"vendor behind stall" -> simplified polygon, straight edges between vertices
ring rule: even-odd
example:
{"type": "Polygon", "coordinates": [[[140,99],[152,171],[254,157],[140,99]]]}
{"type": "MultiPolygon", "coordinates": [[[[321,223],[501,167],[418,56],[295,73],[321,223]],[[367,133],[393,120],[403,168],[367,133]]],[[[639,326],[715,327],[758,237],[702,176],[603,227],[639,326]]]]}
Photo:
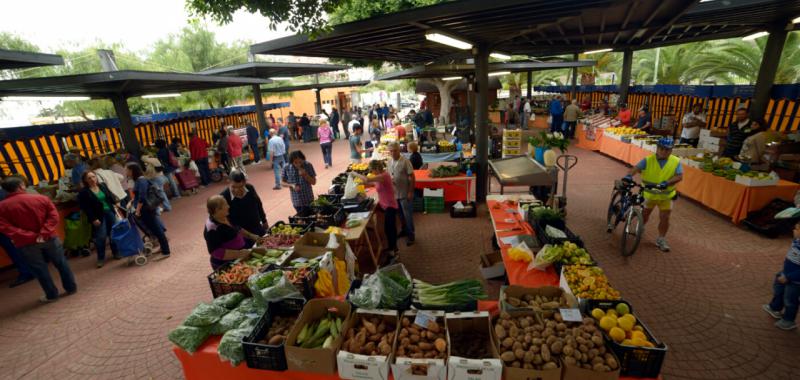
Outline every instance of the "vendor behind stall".
{"type": "Polygon", "coordinates": [[[69,153],[63,156],[64,165],[67,169],[71,169],[70,182],[71,186],[76,189],[79,189],[82,184],[82,177],[84,172],[88,170],[88,166],[84,163],[79,155],[73,153],[69,153]]]}
{"type": "Polygon", "coordinates": [[[234,170],[229,177],[229,187],[220,194],[228,203],[230,213],[229,218],[233,225],[240,227],[257,235],[262,236],[266,234],[267,220],[262,202],[255,189],[252,185],[248,184],[244,173],[234,170]]]}
{"type": "Polygon", "coordinates": [[[207,208],[209,217],[205,224],[203,233],[210,256],[210,262],[213,269],[216,270],[220,267],[237,259],[249,256],[250,252],[247,245],[246,239],[251,239],[256,242],[260,237],[245,230],[232,225],[228,218],[229,210],[228,202],[221,195],[214,195],[207,200],[207,208]]]}
{"type": "MultiPolygon", "coordinates": [[[[750,164],[752,169],[753,165],[761,165],[763,160],[762,158],[766,150],[769,134],[766,130],[766,122],[762,119],[758,119],[751,122],[751,129],[756,132],[751,136],[745,139],[737,158],[741,162],[750,164]]],[[[769,170],[768,164],[767,166],[758,168],[758,170],[769,170]]]]}
{"type": "Polygon", "coordinates": [[[736,110],[736,120],[729,126],[728,130],[727,143],[723,152],[723,156],[728,157],[734,157],[738,155],[741,150],[744,140],[756,133],[751,126],[752,122],[749,118],[749,113],[747,109],[743,107],[741,107],[736,110]]]}

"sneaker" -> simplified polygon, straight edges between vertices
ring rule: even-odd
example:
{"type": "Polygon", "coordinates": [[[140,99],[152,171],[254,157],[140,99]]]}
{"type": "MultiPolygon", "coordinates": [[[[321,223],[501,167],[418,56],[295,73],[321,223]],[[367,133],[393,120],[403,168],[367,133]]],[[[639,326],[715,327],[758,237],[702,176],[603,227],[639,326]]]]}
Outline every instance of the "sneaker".
{"type": "Polygon", "coordinates": [[[48,299],[46,295],[44,296],[43,296],[38,300],[42,303],[49,303],[56,302],[58,299],[58,297],[51,299],[49,297],[48,299]]]}
{"type": "Polygon", "coordinates": [[[97,260],[96,267],[98,268],[102,268],[104,265],[104,260],[99,260],[98,262],[97,260]]]}
{"type": "Polygon", "coordinates": [[[64,293],[64,296],[68,296],[73,295],[77,293],[77,290],[72,290],[74,291],[68,291],[64,293]]]}
{"type": "Polygon", "coordinates": [[[663,252],[668,252],[670,251],[670,247],[667,243],[665,238],[657,238],[656,243],[658,249],[663,252]]]}
{"type": "Polygon", "coordinates": [[[797,326],[795,322],[782,319],[781,319],[774,324],[777,328],[784,330],[792,330],[796,328],[797,328],[797,326]]]}
{"type": "Polygon", "coordinates": [[[764,304],[766,305],[763,305],[762,309],[771,316],[776,319],[781,319],[783,314],[779,311],[772,310],[770,306],[768,304],[764,304]]]}

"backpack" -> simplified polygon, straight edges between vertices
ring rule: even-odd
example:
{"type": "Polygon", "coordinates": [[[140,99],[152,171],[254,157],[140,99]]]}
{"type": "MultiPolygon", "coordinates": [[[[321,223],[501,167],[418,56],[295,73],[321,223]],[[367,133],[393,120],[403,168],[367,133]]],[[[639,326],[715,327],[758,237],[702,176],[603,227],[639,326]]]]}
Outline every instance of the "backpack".
{"type": "Polygon", "coordinates": [[[148,179],[148,184],[146,193],[143,198],[143,207],[151,211],[155,211],[163,204],[163,200],[159,191],[158,186],[154,183],[148,179]]]}

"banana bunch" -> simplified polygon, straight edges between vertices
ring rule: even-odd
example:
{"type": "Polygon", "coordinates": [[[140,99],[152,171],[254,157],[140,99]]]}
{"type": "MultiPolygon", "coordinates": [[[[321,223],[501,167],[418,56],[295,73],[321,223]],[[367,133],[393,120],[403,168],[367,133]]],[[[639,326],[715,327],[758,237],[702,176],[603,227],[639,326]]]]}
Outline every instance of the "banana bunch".
{"type": "Polygon", "coordinates": [[[612,127],[606,129],[607,132],[612,134],[619,135],[645,135],[646,133],[645,132],[635,128],[627,127],[612,127]]]}

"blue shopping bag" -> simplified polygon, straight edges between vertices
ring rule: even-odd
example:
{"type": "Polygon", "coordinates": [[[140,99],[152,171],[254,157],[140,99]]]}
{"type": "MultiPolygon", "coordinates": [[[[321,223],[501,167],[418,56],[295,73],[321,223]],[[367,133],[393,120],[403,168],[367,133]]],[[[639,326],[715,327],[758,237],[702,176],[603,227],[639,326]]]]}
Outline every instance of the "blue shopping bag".
{"type": "Polygon", "coordinates": [[[142,238],[138,230],[130,219],[121,219],[112,226],[111,239],[115,244],[121,256],[126,257],[136,255],[144,250],[144,246],[142,238]]]}

